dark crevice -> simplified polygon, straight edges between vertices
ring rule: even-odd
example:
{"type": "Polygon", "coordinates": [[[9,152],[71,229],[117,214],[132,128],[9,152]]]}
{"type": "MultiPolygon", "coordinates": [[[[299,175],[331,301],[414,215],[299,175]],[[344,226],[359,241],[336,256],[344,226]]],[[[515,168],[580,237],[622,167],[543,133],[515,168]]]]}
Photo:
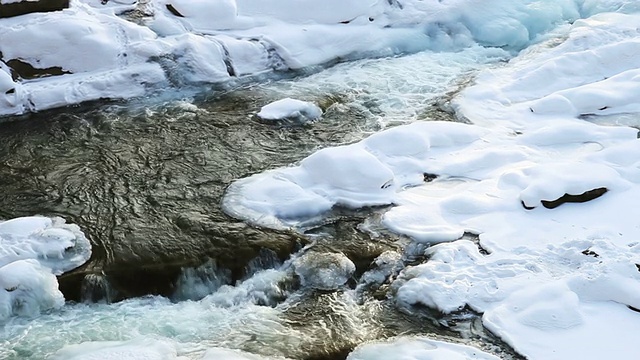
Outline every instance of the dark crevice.
{"type": "Polygon", "coordinates": [[[32,65],[28,63],[18,59],[12,59],[5,62],[11,69],[17,73],[20,78],[28,80],[33,79],[41,78],[51,76],[57,76],[67,74],[71,74],[71,72],[63,70],[62,67],[57,66],[46,68],[36,68],[32,65]]]}
{"type": "Polygon", "coordinates": [[[541,202],[544,207],[548,209],[553,209],[565,203],[583,203],[597,198],[605,194],[609,190],[603,187],[590,190],[578,195],[566,194],[559,198],[555,200],[547,201],[549,200],[542,200],[541,202]]]}
{"type": "Polygon", "coordinates": [[[176,9],[175,8],[172,4],[166,4],[166,8],[167,8],[169,12],[178,17],[183,17],[184,19],[184,15],[183,15],[176,9]]]}

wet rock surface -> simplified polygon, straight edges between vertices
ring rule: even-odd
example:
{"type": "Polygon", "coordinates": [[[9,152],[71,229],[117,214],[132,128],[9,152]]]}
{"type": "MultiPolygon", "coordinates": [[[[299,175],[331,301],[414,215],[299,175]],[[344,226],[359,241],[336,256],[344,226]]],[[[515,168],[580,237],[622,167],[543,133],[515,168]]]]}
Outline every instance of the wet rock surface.
{"type": "Polygon", "coordinates": [[[95,274],[106,276],[115,288],[114,300],[151,293],[166,295],[172,292],[172,284],[183,266],[197,266],[210,258],[231,271],[235,280],[243,277],[244,267],[262,249],[271,249],[283,260],[310,240],[296,232],[257,229],[229,217],[220,210],[219,203],[226,186],[234,179],[299,160],[319,146],[345,141],[364,120],[356,114],[350,114],[352,121],[342,122],[343,112],[328,111],[327,121],[312,127],[284,128],[261,123],[251,119],[251,114],[269,101],[250,91],[236,95],[197,101],[198,106],[185,102],[159,107],[137,105],[137,110],[125,110],[118,103],[106,106],[90,105],[28,115],[11,122],[0,122],[0,179],[4,194],[0,199],[0,218],[12,218],[25,215],[61,216],[81,227],[92,243],[94,255],[85,266],[60,277],[60,285],[67,299],[80,300],[81,285],[86,275],[95,274]]]}

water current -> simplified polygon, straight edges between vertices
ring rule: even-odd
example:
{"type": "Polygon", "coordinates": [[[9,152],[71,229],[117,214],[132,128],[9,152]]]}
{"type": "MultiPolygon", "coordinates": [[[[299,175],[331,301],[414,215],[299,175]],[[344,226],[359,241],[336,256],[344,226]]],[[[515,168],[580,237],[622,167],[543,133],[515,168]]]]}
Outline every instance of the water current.
{"type": "Polygon", "coordinates": [[[404,248],[408,242],[377,228],[375,219],[384,209],[338,210],[323,223],[307,228],[282,231],[254,228],[223,214],[219,205],[224,190],[232,181],[264,170],[292,164],[322,147],[353,142],[385,127],[421,119],[456,120],[446,109],[447,96],[472,76],[474,69],[498,63],[507,57],[501,50],[476,47],[457,53],[423,53],[402,57],[355,61],[303,74],[286,74],[249,85],[209,88],[155,95],[126,102],[99,102],[0,121],[0,219],[31,215],[60,216],[80,226],[93,244],[93,256],[85,266],[58,278],[68,305],[35,318],[11,318],[0,334],[0,359],[44,359],[65,345],[91,341],[125,340],[151,337],[175,342],[182,356],[195,359],[208,347],[218,346],[295,359],[344,359],[349,351],[363,341],[403,334],[427,334],[436,338],[470,342],[508,358],[517,358],[510,350],[483,331],[476,315],[468,311],[447,318],[419,309],[396,309],[386,283],[370,289],[363,285],[372,260],[385,251],[399,253],[405,263],[421,261],[404,248]],[[288,260],[307,251],[343,253],[356,264],[356,272],[343,288],[331,291],[318,291],[301,286],[288,260]],[[326,111],[321,121],[305,125],[264,123],[252,116],[265,104],[287,96],[318,103],[326,111]]]}

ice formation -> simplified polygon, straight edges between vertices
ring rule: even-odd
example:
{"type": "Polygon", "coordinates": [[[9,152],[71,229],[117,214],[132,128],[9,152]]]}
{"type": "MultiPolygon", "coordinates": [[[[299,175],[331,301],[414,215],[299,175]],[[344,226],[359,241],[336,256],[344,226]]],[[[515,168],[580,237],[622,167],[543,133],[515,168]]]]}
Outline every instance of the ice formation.
{"type": "Polygon", "coordinates": [[[43,310],[61,307],[64,302],[63,295],[58,289],[56,276],[81,265],[88,260],[91,254],[90,244],[77,225],[66,224],[63,219],[34,216],[18,218],[0,222],[0,322],[13,315],[33,316],[39,314],[43,310]]]}

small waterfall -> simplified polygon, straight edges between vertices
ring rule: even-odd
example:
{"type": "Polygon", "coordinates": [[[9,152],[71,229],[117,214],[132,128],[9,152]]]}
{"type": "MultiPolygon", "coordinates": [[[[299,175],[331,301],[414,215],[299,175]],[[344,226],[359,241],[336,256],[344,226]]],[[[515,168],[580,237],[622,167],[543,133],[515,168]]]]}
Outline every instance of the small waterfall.
{"type": "Polygon", "coordinates": [[[257,256],[248,262],[244,269],[244,274],[242,280],[246,280],[250,278],[255,274],[260,271],[270,269],[276,269],[282,266],[282,262],[278,256],[276,252],[270,249],[262,248],[257,256]]]}
{"type": "Polygon", "coordinates": [[[101,273],[92,273],[86,275],[82,281],[81,288],[81,301],[91,303],[103,302],[110,303],[114,300],[114,292],[106,276],[101,273]]]}
{"type": "Polygon", "coordinates": [[[227,269],[219,268],[215,260],[209,259],[207,262],[196,268],[184,268],[176,283],[176,289],[172,297],[173,301],[192,300],[199,300],[216,291],[222,286],[231,283],[231,272],[227,269]]]}

